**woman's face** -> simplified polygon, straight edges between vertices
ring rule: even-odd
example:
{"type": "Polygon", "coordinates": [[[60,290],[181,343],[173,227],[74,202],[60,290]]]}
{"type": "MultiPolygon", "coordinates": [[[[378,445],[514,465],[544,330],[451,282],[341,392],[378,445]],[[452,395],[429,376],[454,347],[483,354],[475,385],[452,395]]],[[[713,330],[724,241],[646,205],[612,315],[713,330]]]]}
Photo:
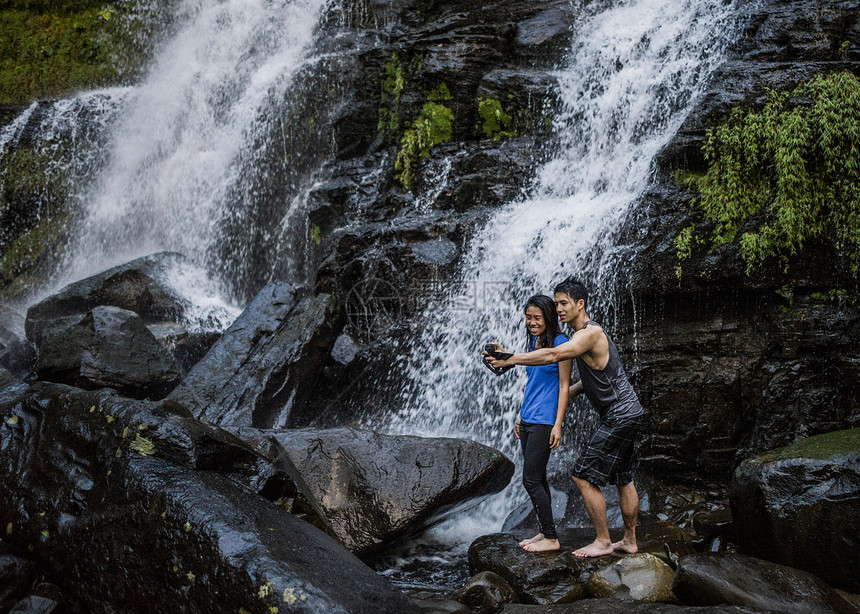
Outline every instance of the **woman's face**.
{"type": "Polygon", "coordinates": [[[538,307],[530,304],[525,311],[526,326],[530,334],[536,336],[541,334],[546,331],[546,323],[544,319],[542,311],[538,307]]]}

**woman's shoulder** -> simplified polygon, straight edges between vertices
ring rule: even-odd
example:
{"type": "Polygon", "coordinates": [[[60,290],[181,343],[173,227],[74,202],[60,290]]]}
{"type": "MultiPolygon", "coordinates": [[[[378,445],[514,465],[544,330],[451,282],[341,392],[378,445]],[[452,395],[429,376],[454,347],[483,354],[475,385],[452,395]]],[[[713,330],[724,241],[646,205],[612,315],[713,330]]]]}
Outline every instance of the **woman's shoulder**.
{"type": "Polygon", "coordinates": [[[557,346],[570,340],[568,338],[565,334],[559,334],[554,340],[554,346],[557,346]]]}

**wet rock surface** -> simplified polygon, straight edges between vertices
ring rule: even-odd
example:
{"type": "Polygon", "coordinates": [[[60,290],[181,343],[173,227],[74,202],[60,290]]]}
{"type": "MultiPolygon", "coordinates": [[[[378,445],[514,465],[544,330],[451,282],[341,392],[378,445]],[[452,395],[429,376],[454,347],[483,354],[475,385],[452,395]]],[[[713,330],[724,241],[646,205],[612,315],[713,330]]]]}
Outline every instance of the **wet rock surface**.
{"type": "Polygon", "coordinates": [[[604,598],[631,599],[637,601],[660,602],[677,602],[676,598],[672,592],[673,568],[655,555],[646,553],[625,556],[619,561],[613,563],[593,573],[586,583],[587,595],[596,598],[604,598]]]}
{"type": "Polygon", "coordinates": [[[811,572],[835,587],[856,593],[860,591],[860,528],[848,519],[860,518],[860,428],[815,436],[744,461],[735,472],[732,484],[731,499],[738,543],[743,551],[754,556],[811,572]]]}
{"type": "Polygon", "coordinates": [[[265,287],[172,393],[169,398],[190,408],[197,417],[222,426],[252,426],[261,428],[294,426],[308,420],[305,402],[316,391],[315,383],[335,340],[334,330],[340,320],[335,298],[325,294],[306,296],[290,284],[278,282],[265,287]]]}
{"type": "Polygon", "coordinates": [[[0,367],[5,368],[18,377],[23,378],[28,378],[32,376],[35,369],[36,357],[35,349],[26,337],[24,328],[25,320],[23,315],[5,304],[0,303],[0,367]]]}
{"type": "Polygon", "coordinates": [[[472,577],[456,596],[457,601],[466,605],[474,612],[478,614],[494,614],[506,603],[513,601],[515,595],[513,590],[507,582],[500,576],[492,572],[480,572],[472,577]]]}
{"type": "Polygon", "coordinates": [[[38,372],[41,379],[91,389],[106,387],[114,388],[127,396],[138,398],[162,398],[179,383],[180,372],[171,354],[161,345],[136,313],[116,307],[100,306],[92,309],[80,320],[74,317],[61,320],[54,326],[42,327],[39,349],[38,372]]]}
{"type": "Polygon", "coordinates": [[[52,577],[60,578],[92,612],[173,610],[220,611],[254,610],[288,606],[295,612],[404,612],[415,606],[328,536],[260,496],[255,489],[260,457],[242,442],[217,429],[201,425],[175,405],[128,400],[107,391],[86,392],[62,385],[41,383],[5,410],[0,432],[0,472],[5,483],[17,485],[0,493],[0,515],[9,522],[4,539],[27,549],[52,577]]]}
{"type": "Polygon", "coordinates": [[[28,308],[26,319],[26,337],[39,346],[45,327],[54,325],[57,319],[80,316],[97,306],[112,306],[135,312],[148,324],[166,320],[179,322],[190,305],[169,282],[172,273],[178,269],[189,265],[185,257],[175,252],[159,252],[110,269],[67,286],[55,294],[28,308]]]}
{"type": "Polygon", "coordinates": [[[832,244],[812,241],[786,266],[768,261],[748,276],[736,242],[709,251],[705,245],[684,262],[680,279],[676,273],[679,262],[673,242],[682,228],[702,221],[691,202],[695,194],[676,184],[670,175],[678,169],[703,172],[706,165],[701,151],[706,129],[713,126],[736,105],[763,103],[768,87],[789,88],[818,74],[847,69],[856,71],[858,19],[855,2],[791,1],[750,4],[751,15],[727,62],[718,69],[701,101],[657,159],[657,176],[620,234],[619,263],[630,262],[621,284],[634,299],[618,307],[623,330],[615,331],[622,354],[637,356],[628,369],[643,405],[651,411],[643,453],[643,468],[657,476],[687,481],[728,480],[739,462],[750,455],[791,443],[795,438],[858,426],[860,417],[854,391],[860,381],[860,310],[855,302],[828,298],[830,292],[841,289],[856,295],[857,279],[840,261],[832,244]]]}
{"type": "MultiPolygon", "coordinates": [[[[384,435],[370,431],[343,428],[326,430],[257,431],[253,429],[239,429],[235,431],[240,437],[251,440],[262,435],[275,442],[277,454],[286,457],[295,467],[310,496],[322,511],[334,534],[351,551],[366,555],[400,538],[418,532],[469,502],[473,503],[506,487],[513,473],[513,463],[498,451],[469,440],[384,435]]],[[[257,445],[271,445],[257,440],[257,445]]]]}
{"type": "MultiPolygon", "coordinates": [[[[585,559],[573,557],[571,551],[590,543],[594,538],[593,529],[559,531],[560,551],[543,553],[528,553],[517,544],[521,537],[501,533],[483,536],[474,541],[469,548],[469,563],[471,572],[491,571],[502,577],[513,588],[520,603],[541,604],[564,603],[586,598],[589,594],[588,584],[592,575],[622,561],[620,556],[614,555],[585,559]]],[[[688,544],[689,536],[668,523],[645,519],[637,531],[640,552],[650,554],[666,565],[669,558],[667,550],[677,556],[682,556],[693,551],[688,544]]],[[[651,587],[656,587],[662,575],[655,572],[652,577],[651,587]]],[[[602,590],[597,586],[609,586],[595,579],[595,590],[602,590]]],[[[651,593],[664,595],[665,591],[655,590],[651,593]]],[[[666,571],[656,563],[655,568],[662,572],[666,571]]]]}
{"type": "Polygon", "coordinates": [[[817,577],[803,571],[742,555],[726,553],[702,553],[683,558],[678,566],[673,583],[673,591],[686,605],[707,606],[722,604],[745,606],[765,611],[804,614],[830,613],[849,614],[855,609],[835,591],[817,577]]]}

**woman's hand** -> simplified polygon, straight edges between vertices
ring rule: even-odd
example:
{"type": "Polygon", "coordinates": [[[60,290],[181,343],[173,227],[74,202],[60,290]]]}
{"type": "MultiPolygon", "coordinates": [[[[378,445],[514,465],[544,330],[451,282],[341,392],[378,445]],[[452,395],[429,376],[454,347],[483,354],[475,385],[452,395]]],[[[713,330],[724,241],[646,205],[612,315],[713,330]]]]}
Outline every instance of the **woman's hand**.
{"type": "Polygon", "coordinates": [[[561,430],[561,426],[556,425],[551,429],[549,444],[550,450],[553,450],[559,447],[562,437],[561,430]]]}
{"type": "Polygon", "coordinates": [[[515,435],[519,440],[520,438],[520,420],[516,420],[514,428],[515,435]]]}
{"type": "Polygon", "coordinates": [[[494,345],[499,352],[505,352],[505,350],[503,346],[500,343],[496,342],[491,342],[490,345],[494,345]]]}

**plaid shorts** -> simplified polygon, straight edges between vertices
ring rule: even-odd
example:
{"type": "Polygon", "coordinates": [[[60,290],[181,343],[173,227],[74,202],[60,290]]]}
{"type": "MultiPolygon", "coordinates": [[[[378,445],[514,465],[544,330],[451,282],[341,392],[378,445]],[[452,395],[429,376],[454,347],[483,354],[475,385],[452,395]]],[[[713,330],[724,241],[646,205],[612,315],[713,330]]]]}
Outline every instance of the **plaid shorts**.
{"type": "Polygon", "coordinates": [[[622,486],[632,482],[635,469],[635,447],[644,422],[644,416],[619,420],[603,417],[597,430],[585,447],[574,465],[572,475],[598,486],[609,484],[622,486]]]}

